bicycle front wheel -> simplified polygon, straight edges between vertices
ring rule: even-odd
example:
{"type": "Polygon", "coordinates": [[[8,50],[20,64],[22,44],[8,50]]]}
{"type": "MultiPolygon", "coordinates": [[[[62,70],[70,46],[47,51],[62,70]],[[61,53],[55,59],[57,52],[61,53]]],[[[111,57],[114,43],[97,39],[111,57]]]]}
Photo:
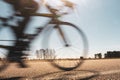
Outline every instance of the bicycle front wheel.
{"type": "Polygon", "coordinates": [[[48,43],[48,47],[49,49],[53,49],[53,51],[51,55],[52,56],[51,63],[54,66],[62,70],[68,71],[71,70],[78,68],[83,62],[83,61],[87,54],[88,50],[88,44],[87,39],[85,35],[81,29],[74,25],[70,23],[66,22],[60,22],[60,24],[54,27],[49,36],[48,41],[49,39],[48,43]]]}

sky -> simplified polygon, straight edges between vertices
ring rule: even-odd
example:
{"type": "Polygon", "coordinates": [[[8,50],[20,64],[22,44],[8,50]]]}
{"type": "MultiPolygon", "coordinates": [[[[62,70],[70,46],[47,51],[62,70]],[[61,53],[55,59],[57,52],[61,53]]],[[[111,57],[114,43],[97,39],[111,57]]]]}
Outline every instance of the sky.
{"type": "MultiPolygon", "coordinates": [[[[83,30],[87,37],[89,45],[89,51],[88,56],[92,57],[97,53],[103,53],[103,54],[107,52],[108,51],[112,51],[117,50],[115,51],[120,51],[120,31],[120,23],[119,25],[120,19],[120,0],[74,0],[74,1],[72,0],[76,5],[74,12],[71,12],[70,15],[64,16],[60,19],[63,20],[68,21],[78,26],[79,26],[79,28],[83,30]]],[[[45,18],[41,17],[39,18],[33,17],[33,21],[29,24],[30,28],[25,32],[31,33],[35,30],[35,26],[43,25],[48,19],[49,18],[45,18]]],[[[0,11],[0,16],[5,17],[9,16],[10,15],[14,13],[11,10],[11,9],[10,5],[7,4],[2,2],[2,0],[0,2],[0,7],[1,13],[0,11]]],[[[11,39],[15,38],[12,35],[12,33],[8,34],[11,31],[7,28],[0,34],[4,34],[2,35],[0,35],[1,36],[0,38],[11,39]]],[[[40,12],[47,12],[47,10],[43,7],[42,7],[37,11],[40,12]]],[[[0,42],[0,44],[10,44],[7,42],[0,42]]],[[[33,46],[38,46],[37,43],[34,42],[33,46]]]]}
{"type": "Polygon", "coordinates": [[[118,0],[83,0],[85,1],[85,5],[84,5],[79,8],[80,20],[79,19],[80,23],[80,24],[82,28],[85,32],[88,38],[90,47],[89,46],[90,50],[90,54],[94,53],[98,53],[100,52],[105,53],[106,51],[119,50],[120,50],[120,34],[119,36],[120,32],[120,23],[119,25],[120,19],[120,1],[118,0]]]}

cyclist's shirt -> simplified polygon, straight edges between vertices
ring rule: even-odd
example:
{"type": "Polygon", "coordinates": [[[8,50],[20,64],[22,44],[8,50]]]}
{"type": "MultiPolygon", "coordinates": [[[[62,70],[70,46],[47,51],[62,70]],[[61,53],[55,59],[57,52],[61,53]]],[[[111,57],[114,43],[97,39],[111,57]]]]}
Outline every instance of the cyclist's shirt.
{"type": "Polygon", "coordinates": [[[32,13],[36,11],[37,9],[38,11],[38,6],[39,8],[38,3],[33,0],[6,0],[4,1],[10,4],[14,7],[15,11],[19,11],[23,14],[28,13],[32,13]]]}

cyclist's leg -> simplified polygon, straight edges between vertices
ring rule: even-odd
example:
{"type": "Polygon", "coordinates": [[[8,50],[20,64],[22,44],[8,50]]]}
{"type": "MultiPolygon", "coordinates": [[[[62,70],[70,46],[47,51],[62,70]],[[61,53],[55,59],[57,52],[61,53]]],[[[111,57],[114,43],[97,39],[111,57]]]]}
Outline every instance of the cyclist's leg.
{"type": "Polygon", "coordinates": [[[26,17],[25,18],[22,22],[19,22],[18,27],[15,27],[17,28],[12,27],[13,32],[16,38],[16,41],[13,47],[9,49],[9,51],[7,57],[9,61],[15,61],[19,63],[21,67],[26,67],[26,65],[24,63],[24,59],[22,58],[25,54],[24,55],[23,51],[26,50],[26,46],[27,48],[29,43],[25,42],[24,39],[24,32],[26,28],[27,23],[30,21],[30,17],[28,16],[26,17]]]}

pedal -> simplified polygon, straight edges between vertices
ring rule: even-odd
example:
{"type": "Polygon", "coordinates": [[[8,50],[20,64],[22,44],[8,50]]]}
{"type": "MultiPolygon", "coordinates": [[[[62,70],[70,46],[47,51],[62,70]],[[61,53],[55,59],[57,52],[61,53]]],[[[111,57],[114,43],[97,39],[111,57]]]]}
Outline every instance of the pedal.
{"type": "Polygon", "coordinates": [[[28,68],[28,65],[22,60],[18,62],[18,66],[21,68],[28,68]]]}

